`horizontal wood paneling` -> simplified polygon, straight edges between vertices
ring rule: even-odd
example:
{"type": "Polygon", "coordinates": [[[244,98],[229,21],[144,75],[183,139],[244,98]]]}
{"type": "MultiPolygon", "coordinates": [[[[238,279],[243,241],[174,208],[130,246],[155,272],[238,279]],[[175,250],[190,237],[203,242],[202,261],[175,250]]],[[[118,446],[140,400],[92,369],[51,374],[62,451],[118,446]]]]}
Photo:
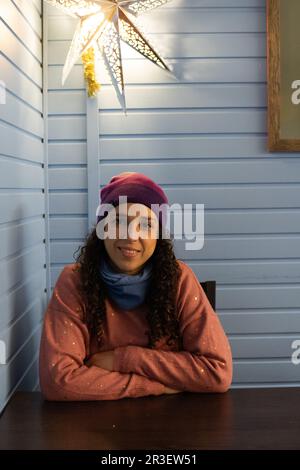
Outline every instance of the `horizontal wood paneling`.
{"type": "MultiPolygon", "coordinates": [[[[202,59],[194,58],[192,59],[169,59],[168,63],[173,69],[176,79],[166,73],[161,69],[150,62],[143,59],[128,60],[124,62],[124,74],[126,82],[125,86],[135,84],[141,84],[145,85],[150,84],[161,85],[177,83],[239,83],[243,82],[252,83],[260,83],[266,81],[266,58],[212,58],[202,59]],[[136,73],[140,70],[143,70],[143,74],[136,73]]],[[[57,60],[49,68],[49,90],[58,89],[79,89],[84,88],[84,81],[82,73],[82,65],[76,65],[72,70],[63,88],[61,83],[62,77],[62,66],[63,60],[57,65],[57,60]]],[[[99,101],[105,90],[105,86],[110,84],[109,78],[101,63],[102,76],[101,83],[104,87],[100,90],[99,101]]]]}
{"type": "Polygon", "coordinates": [[[42,88],[42,65],[38,57],[34,56],[28,49],[28,48],[23,45],[23,41],[18,39],[12,30],[2,21],[0,21],[1,54],[5,56],[18,68],[39,87],[42,88]]]}
{"type": "Polygon", "coordinates": [[[243,383],[244,386],[254,381],[260,383],[268,384],[270,382],[279,382],[288,384],[290,382],[299,382],[299,370],[289,359],[283,360],[275,359],[272,361],[254,361],[248,360],[244,362],[234,362],[234,382],[243,383]]]}
{"type": "MultiPolygon", "coordinates": [[[[255,33],[217,33],[213,35],[210,33],[196,32],[181,36],[179,49],[178,44],[178,35],[174,33],[167,34],[163,34],[163,42],[159,34],[146,34],[150,41],[156,49],[159,43],[159,52],[166,58],[192,58],[196,56],[201,58],[212,57],[261,57],[263,48],[265,47],[266,36],[264,32],[259,34],[255,33]]],[[[63,61],[62,52],[67,49],[65,41],[68,41],[72,39],[76,21],[70,18],[67,21],[65,17],[59,18],[49,18],[49,38],[54,40],[49,43],[50,53],[50,62],[57,64],[59,59],[63,61]],[[64,28],[60,27],[63,23],[64,28]]],[[[137,58],[141,57],[134,49],[124,45],[124,60],[137,58]]],[[[78,59],[76,63],[80,64],[82,60],[78,59]]]]}
{"type": "MultiPolygon", "coordinates": [[[[238,133],[263,133],[266,131],[265,124],[266,114],[264,110],[250,109],[245,110],[211,110],[207,111],[197,110],[184,111],[186,110],[162,111],[163,110],[151,112],[151,121],[149,117],[150,112],[141,112],[132,111],[126,116],[118,112],[114,113],[108,113],[102,112],[99,117],[100,133],[104,135],[117,134],[121,135],[126,134],[136,135],[143,134],[181,134],[238,133]]],[[[53,132],[58,133],[56,126],[63,121],[68,128],[70,120],[64,120],[58,119],[53,132]]]]}
{"type": "Polygon", "coordinates": [[[58,168],[49,167],[49,182],[51,189],[87,189],[87,169],[82,167],[78,168],[62,168],[58,167],[58,168]]]}
{"type": "MultiPolygon", "coordinates": [[[[240,235],[259,234],[264,234],[269,233],[271,237],[274,233],[286,233],[284,232],[300,234],[300,210],[295,210],[253,211],[246,211],[241,214],[240,211],[233,211],[219,212],[215,211],[209,212],[207,210],[204,218],[205,230],[206,235],[227,235],[239,233],[240,235]],[[277,223],[280,217],[286,223],[277,223]],[[242,229],[240,229],[240,220],[242,223],[242,229]]],[[[75,225],[70,226],[71,220],[73,224],[81,224],[81,219],[72,218],[68,218],[68,224],[63,228],[63,219],[57,219],[51,218],[52,224],[57,223],[61,226],[55,225],[59,231],[63,230],[66,238],[72,238],[73,230],[75,229],[75,225]]],[[[172,215],[177,218],[182,222],[182,214],[178,213],[172,215]]],[[[193,211],[193,216],[196,216],[193,211]]]]}
{"type": "Polygon", "coordinates": [[[40,87],[36,84],[28,77],[18,68],[6,58],[2,56],[0,50],[0,60],[1,80],[3,80],[6,86],[6,89],[26,103],[28,107],[33,108],[42,113],[42,91],[40,87]]]}
{"type": "MultiPolygon", "coordinates": [[[[263,84],[248,84],[240,85],[224,84],[191,86],[188,84],[184,85],[165,85],[162,97],[161,88],[153,85],[143,86],[127,86],[126,91],[127,105],[133,109],[153,109],[158,108],[165,109],[172,108],[174,101],[177,100],[177,108],[225,108],[229,106],[237,108],[251,107],[249,108],[263,107],[266,99],[266,86],[263,84]]],[[[49,115],[85,114],[85,100],[86,96],[84,91],[59,91],[61,92],[50,92],[51,100],[49,115]]],[[[114,91],[109,86],[104,92],[99,94],[99,106],[103,110],[119,109],[119,105],[114,91]]]]}
{"type": "Polygon", "coordinates": [[[0,80],[5,84],[5,104],[0,104],[0,295],[0,341],[5,344],[6,354],[5,363],[0,365],[0,413],[16,389],[34,390],[37,380],[37,360],[42,318],[46,307],[45,224],[45,201],[44,132],[42,82],[42,33],[41,0],[5,0],[0,3],[0,80]]]}
{"type": "MultiPolygon", "coordinates": [[[[214,9],[210,8],[184,8],[184,14],[180,8],[171,8],[167,9],[163,7],[152,11],[151,14],[145,14],[140,16],[141,24],[148,33],[162,34],[175,33],[181,33],[206,32],[215,33],[226,32],[230,33],[237,32],[263,32],[266,30],[265,19],[265,8],[254,8],[250,9],[238,8],[230,9],[224,4],[224,8],[220,7],[214,9]]],[[[70,33],[76,26],[76,21],[68,17],[63,17],[61,22],[57,17],[55,20],[49,20],[50,28],[50,33],[53,29],[53,34],[50,34],[50,39],[54,37],[58,38],[63,34],[62,29],[70,28],[70,33]]],[[[61,16],[53,8],[48,11],[50,15],[61,16]]]]}
{"type": "Polygon", "coordinates": [[[46,281],[46,270],[43,268],[34,270],[34,273],[23,277],[21,282],[12,286],[12,288],[0,297],[0,305],[1,309],[0,326],[1,330],[7,327],[7,325],[18,318],[37,300],[38,295],[40,299],[46,297],[44,292],[46,281]],[[32,295],[34,291],[35,295],[32,295]]]}
{"type": "Polygon", "coordinates": [[[51,215],[60,215],[62,216],[76,214],[87,214],[87,192],[86,190],[83,192],[74,191],[68,192],[50,192],[49,196],[49,200],[50,210],[51,215]]]}
{"type": "MultiPolygon", "coordinates": [[[[223,7],[230,8],[234,7],[245,8],[249,8],[258,7],[265,8],[265,0],[171,0],[173,1],[162,6],[160,10],[166,9],[183,8],[204,8],[208,7],[215,8],[219,8],[223,7]]],[[[50,6],[49,11],[50,16],[62,16],[62,11],[54,7],[50,6]]],[[[39,1],[37,0],[29,0],[32,1],[39,1]]]]}
{"type": "Polygon", "coordinates": [[[293,310],[292,308],[284,309],[275,307],[275,308],[256,309],[228,310],[227,311],[220,309],[218,311],[220,318],[225,329],[231,334],[235,334],[246,338],[252,334],[256,335],[277,334],[287,334],[291,335],[295,332],[299,332],[300,314],[298,309],[293,310]],[[247,335],[245,335],[245,331],[247,331],[247,335]]]}
{"type": "MultiPolygon", "coordinates": [[[[175,252],[178,258],[187,262],[197,260],[226,260],[230,261],[235,260],[276,259],[284,259],[289,258],[293,259],[296,248],[299,244],[300,237],[263,237],[236,237],[232,236],[219,238],[211,236],[206,236],[203,249],[199,250],[187,250],[185,246],[187,242],[193,242],[193,240],[174,240],[175,252]],[[278,251],[282,244],[287,245],[284,251],[278,251]]],[[[69,257],[74,248],[74,242],[63,241],[52,245],[52,258],[54,262],[68,262],[69,257]]]]}
{"type": "Polygon", "coordinates": [[[88,222],[87,217],[73,217],[69,216],[67,217],[60,217],[62,218],[51,217],[50,222],[50,238],[63,239],[73,238],[74,239],[83,238],[86,236],[88,228],[88,222]]]}
{"type": "MultiPolygon", "coordinates": [[[[0,369],[0,381],[1,385],[0,392],[0,401],[2,408],[4,407],[16,389],[22,385],[26,378],[26,373],[31,372],[31,368],[34,362],[36,363],[36,357],[39,346],[41,331],[41,325],[36,325],[30,336],[24,344],[21,350],[16,353],[6,365],[2,365],[0,369]]],[[[27,384],[27,390],[32,390],[28,383],[27,384]]]]}
{"type": "Polygon", "coordinates": [[[42,14],[41,7],[41,0],[36,1],[28,0],[12,0],[21,13],[24,17],[27,22],[40,39],[42,39],[42,31],[41,12],[42,14]]]}
{"type": "Polygon", "coordinates": [[[1,119],[7,123],[15,127],[32,134],[42,140],[44,130],[43,129],[43,120],[42,116],[39,112],[34,110],[8,92],[6,95],[6,105],[2,108],[1,119]]]}
{"type": "Polygon", "coordinates": [[[41,165],[31,165],[27,162],[24,162],[10,158],[4,157],[0,155],[0,163],[1,167],[0,178],[0,187],[4,189],[10,188],[29,189],[42,189],[44,185],[44,173],[43,169],[41,165]]]}
{"type": "Polygon", "coordinates": [[[14,127],[0,122],[0,131],[1,151],[3,155],[19,158],[24,160],[36,162],[43,163],[43,144],[41,139],[35,137],[22,132],[14,127]]]}
{"type": "MultiPolygon", "coordinates": [[[[25,17],[21,14],[20,7],[20,2],[14,2],[10,0],[5,1],[5,7],[1,11],[1,19],[12,31],[17,33],[19,41],[22,42],[27,49],[38,61],[41,65],[42,61],[41,20],[36,15],[32,15],[33,10],[31,6],[27,7],[27,11],[30,12],[28,18],[25,11],[24,11],[25,17]],[[38,29],[40,33],[36,34],[30,24],[30,19],[39,25],[38,29]]],[[[22,9],[24,10],[24,4],[22,9]]]]}
{"type": "Polygon", "coordinates": [[[24,312],[25,313],[12,324],[8,326],[5,330],[1,332],[1,340],[5,341],[6,347],[6,362],[8,362],[13,356],[17,354],[22,347],[24,342],[24,337],[29,338],[36,325],[40,324],[42,321],[46,304],[44,301],[42,304],[41,299],[37,299],[28,311],[24,312]]]}
{"type": "Polygon", "coordinates": [[[26,218],[40,216],[44,213],[44,195],[39,190],[38,192],[22,190],[17,192],[9,191],[5,192],[1,191],[0,194],[0,223],[5,223],[14,221],[26,218]],[[7,201],[9,197],[10,204],[8,206],[7,201]]]}
{"type": "Polygon", "coordinates": [[[1,241],[0,252],[0,260],[10,256],[17,252],[25,250],[39,244],[40,241],[43,240],[44,234],[44,219],[39,217],[31,220],[26,219],[14,224],[0,225],[0,237],[1,241]]]}
{"type": "Polygon", "coordinates": [[[225,161],[212,162],[204,161],[191,162],[177,161],[175,166],[172,162],[159,164],[145,162],[121,164],[118,163],[102,164],[101,179],[101,185],[124,169],[124,165],[130,171],[140,171],[145,173],[152,178],[156,178],[158,184],[167,185],[179,185],[222,184],[233,184],[250,183],[254,184],[269,183],[300,183],[300,160],[287,157],[279,159],[265,158],[241,161],[228,159],[225,161]]]}

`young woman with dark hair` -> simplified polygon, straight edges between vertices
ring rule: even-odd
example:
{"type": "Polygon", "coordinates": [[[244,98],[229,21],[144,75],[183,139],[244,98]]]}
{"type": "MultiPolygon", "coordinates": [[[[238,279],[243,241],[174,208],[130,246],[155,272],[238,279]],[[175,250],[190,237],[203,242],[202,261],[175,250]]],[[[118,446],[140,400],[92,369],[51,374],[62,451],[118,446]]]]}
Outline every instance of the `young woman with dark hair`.
{"type": "Polygon", "coordinates": [[[161,187],[143,174],[126,172],[116,176],[101,190],[101,204],[110,204],[114,209],[113,221],[116,228],[116,236],[99,237],[98,226],[106,227],[107,215],[98,216],[96,226],[87,237],[74,264],[65,266],[57,281],[45,315],[41,341],[39,366],[41,391],[47,400],[113,400],[121,398],[184,392],[226,392],[232,382],[232,358],[230,346],[221,324],[196,276],[190,267],[174,255],[172,239],[163,237],[165,224],[162,214],[152,210],[153,205],[168,204],[167,197],[161,187]],[[138,232],[129,232],[127,221],[132,222],[132,206],[137,204],[142,208],[145,216],[138,219],[138,232]],[[126,215],[125,225],[126,237],[120,237],[126,215]],[[125,206],[119,201],[121,196],[126,196],[127,202],[125,206]]]}

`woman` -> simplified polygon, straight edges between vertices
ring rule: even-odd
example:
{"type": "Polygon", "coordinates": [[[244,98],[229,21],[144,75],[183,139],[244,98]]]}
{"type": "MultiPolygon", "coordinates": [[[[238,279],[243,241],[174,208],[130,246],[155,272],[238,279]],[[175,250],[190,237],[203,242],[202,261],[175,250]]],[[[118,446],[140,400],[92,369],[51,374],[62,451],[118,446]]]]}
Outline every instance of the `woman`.
{"type": "Polygon", "coordinates": [[[232,381],[232,359],[230,346],[220,322],[196,276],[189,266],[175,257],[171,240],[164,236],[165,221],[161,212],[152,209],[154,204],[167,206],[168,199],[161,187],[143,174],[126,172],[116,176],[101,190],[101,208],[109,206],[113,208],[98,217],[96,226],[89,235],[74,264],[65,266],[57,281],[45,315],[40,347],[39,369],[41,391],[47,400],[108,400],[185,391],[194,392],[226,392],[232,381]],[[142,210],[143,216],[133,218],[131,210],[136,203],[142,210]],[[120,196],[127,197],[125,207],[120,196]],[[115,233],[109,230],[115,226],[115,233]]]}

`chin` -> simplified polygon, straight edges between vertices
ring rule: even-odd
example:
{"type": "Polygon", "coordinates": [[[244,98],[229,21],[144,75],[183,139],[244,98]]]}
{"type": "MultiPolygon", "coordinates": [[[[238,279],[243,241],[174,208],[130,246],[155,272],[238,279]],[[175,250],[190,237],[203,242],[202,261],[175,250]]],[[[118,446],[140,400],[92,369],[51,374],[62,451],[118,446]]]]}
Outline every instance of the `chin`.
{"type": "Polygon", "coordinates": [[[120,270],[123,270],[127,272],[130,271],[137,271],[142,267],[143,263],[136,263],[132,261],[128,260],[125,260],[118,264],[120,270]]]}
{"type": "Polygon", "coordinates": [[[137,269],[141,266],[140,262],[139,264],[137,264],[129,260],[127,262],[126,260],[120,263],[120,267],[122,270],[122,267],[126,267],[126,269],[130,268],[130,269],[134,270],[132,269],[137,269]]]}

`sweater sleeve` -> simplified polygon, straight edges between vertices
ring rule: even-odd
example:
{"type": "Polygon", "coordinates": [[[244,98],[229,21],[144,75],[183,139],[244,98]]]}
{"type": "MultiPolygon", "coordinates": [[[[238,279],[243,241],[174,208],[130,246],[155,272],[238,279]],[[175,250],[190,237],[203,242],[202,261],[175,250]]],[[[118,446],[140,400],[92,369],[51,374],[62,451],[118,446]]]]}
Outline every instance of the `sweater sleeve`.
{"type": "Polygon", "coordinates": [[[60,275],[56,284],[45,314],[40,345],[39,366],[39,372],[41,392],[46,400],[60,401],[71,400],[69,401],[114,400],[129,397],[138,397],[148,395],[159,395],[165,392],[165,386],[159,382],[133,372],[125,373],[103,369],[96,366],[87,367],[84,363],[84,359],[88,356],[89,340],[89,333],[86,325],[82,320],[81,314],[83,306],[74,281],[74,274],[70,267],[66,266],[60,275]]]}
{"type": "Polygon", "coordinates": [[[167,386],[181,391],[200,392],[224,392],[228,390],[232,380],[232,358],[230,345],[222,326],[203,289],[192,269],[184,263],[184,269],[179,287],[177,300],[180,329],[183,341],[183,351],[168,351],[131,345],[116,348],[115,352],[113,369],[122,372],[134,372],[163,383],[167,386]]]}

